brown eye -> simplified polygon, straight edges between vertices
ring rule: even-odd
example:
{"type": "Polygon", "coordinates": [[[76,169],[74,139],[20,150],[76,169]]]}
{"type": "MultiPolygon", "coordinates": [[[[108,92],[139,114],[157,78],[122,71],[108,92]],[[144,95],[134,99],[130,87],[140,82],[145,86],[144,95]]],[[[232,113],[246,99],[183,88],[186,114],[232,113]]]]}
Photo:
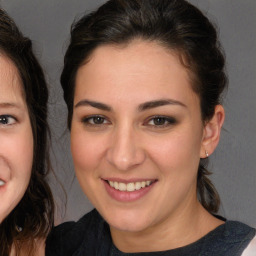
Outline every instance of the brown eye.
{"type": "Polygon", "coordinates": [[[104,116],[96,115],[92,115],[94,116],[89,116],[82,119],[82,122],[86,125],[96,126],[108,124],[110,123],[104,116]]]}
{"type": "Polygon", "coordinates": [[[9,115],[1,115],[0,118],[0,124],[3,125],[11,125],[15,123],[16,121],[17,120],[13,117],[9,115]]]}
{"type": "Polygon", "coordinates": [[[155,125],[164,125],[166,121],[166,118],[162,117],[157,117],[153,119],[154,126],[155,125]]]}
{"type": "Polygon", "coordinates": [[[105,119],[103,117],[99,116],[96,116],[92,118],[93,123],[96,124],[103,124],[105,119]]]}
{"type": "Polygon", "coordinates": [[[154,127],[160,127],[158,128],[165,127],[172,125],[176,123],[176,120],[174,118],[165,116],[153,116],[155,117],[151,117],[147,122],[146,125],[154,127]]]}

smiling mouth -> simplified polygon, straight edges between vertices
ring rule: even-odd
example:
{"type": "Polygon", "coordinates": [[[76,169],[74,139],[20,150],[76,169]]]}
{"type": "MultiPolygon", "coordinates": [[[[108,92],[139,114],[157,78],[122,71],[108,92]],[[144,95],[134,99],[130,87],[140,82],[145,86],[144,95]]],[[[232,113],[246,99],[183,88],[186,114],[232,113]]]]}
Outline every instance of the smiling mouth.
{"type": "Polygon", "coordinates": [[[114,181],[107,180],[107,182],[110,186],[116,190],[126,192],[132,192],[137,191],[149,186],[155,182],[156,181],[149,180],[138,182],[131,182],[126,184],[126,183],[114,181]]]}

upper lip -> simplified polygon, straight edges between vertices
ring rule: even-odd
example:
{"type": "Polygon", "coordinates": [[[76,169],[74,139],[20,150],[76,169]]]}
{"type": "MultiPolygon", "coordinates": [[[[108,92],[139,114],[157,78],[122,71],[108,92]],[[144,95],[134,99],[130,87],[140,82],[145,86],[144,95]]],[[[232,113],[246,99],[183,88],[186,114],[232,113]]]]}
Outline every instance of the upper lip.
{"type": "Polygon", "coordinates": [[[157,179],[147,178],[134,178],[128,179],[109,177],[111,178],[102,178],[102,180],[109,181],[117,182],[121,183],[125,183],[125,184],[137,182],[150,181],[157,181],[157,179]]]}

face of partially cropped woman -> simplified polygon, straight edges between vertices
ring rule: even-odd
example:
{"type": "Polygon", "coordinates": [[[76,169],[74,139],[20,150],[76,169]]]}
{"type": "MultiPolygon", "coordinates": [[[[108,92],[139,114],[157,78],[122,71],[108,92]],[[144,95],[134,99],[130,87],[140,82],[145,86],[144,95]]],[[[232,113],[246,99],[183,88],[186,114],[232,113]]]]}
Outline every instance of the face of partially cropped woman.
{"type": "Polygon", "coordinates": [[[201,118],[199,97],[192,90],[188,72],[180,62],[179,57],[153,42],[135,41],[125,46],[101,46],[96,49],[87,63],[79,68],[76,78],[73,115],[71,130],[71,148],[77,177],[83,190],[100,213],[113,228],[125,231],[141,231],[165,222],[172,218],[180,215],[192,205],[196,204],[196,187],[197,173],[200,157],[205,157],[205,150],[203,145],[204,135],[204,127],[201,118]]]}
{"type": "Polygon", "coordinates": [[[17,70],[14,64],[5,56],[1,54],[0,57],[0,224],[16,206],[23,196],[30,180],[33,155],[33,138],[28,111],[22,92],[22,84],[17,70]]]}

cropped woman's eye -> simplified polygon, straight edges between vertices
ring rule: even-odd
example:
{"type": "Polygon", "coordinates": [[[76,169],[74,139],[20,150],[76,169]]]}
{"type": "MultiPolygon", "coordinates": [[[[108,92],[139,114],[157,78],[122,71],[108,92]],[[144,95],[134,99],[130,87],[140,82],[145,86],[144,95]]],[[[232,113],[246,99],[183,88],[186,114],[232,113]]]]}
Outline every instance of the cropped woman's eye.
{"type": "Polygon", "coordinates": [[[109,124],[109,121],[103,116],[97,115],[93,115],[95,116],[89,116],[82,119],[82,122],[86,125],[90,125],[95,126],[109,124]]]}
{"type": "Polygon", "coordinates": [[[17,120],[12,116],[10,115],[1,115],[0,118],[0,125],[11,125],[15,123],[16,123],[17,120]]]}
{"type": "Polygon", "coordinates": [[[175,119],[171,117],[161,116],[153,116],[155,117],[151,117],[147,122],[146,125],[152,126],[159,127],[159,128],[168,126],[176,123],[176,120],[175,119]]]}

